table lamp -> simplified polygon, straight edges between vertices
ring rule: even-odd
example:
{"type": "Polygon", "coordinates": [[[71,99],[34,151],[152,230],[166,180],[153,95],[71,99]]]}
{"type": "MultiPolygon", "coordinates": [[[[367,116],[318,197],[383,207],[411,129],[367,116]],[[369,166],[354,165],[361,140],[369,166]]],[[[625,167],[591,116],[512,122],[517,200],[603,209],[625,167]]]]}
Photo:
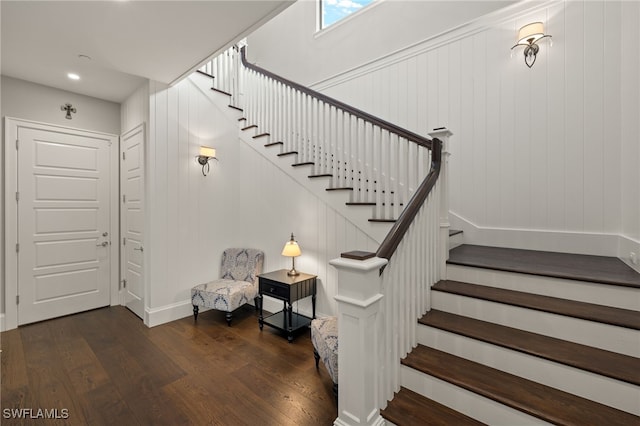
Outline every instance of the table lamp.
{"type": "Polygon", "coordinates": [[[285,245],[282,251],[282,255],[288,257],[292,257],[292,269],[286,273],[289,276],[295,276],[299,275],[299,272],[295,270],[295,257],[300,256],[301,252],[300,248],[297,242],[295,241],[293,232],[289,241],[285,245]]]}

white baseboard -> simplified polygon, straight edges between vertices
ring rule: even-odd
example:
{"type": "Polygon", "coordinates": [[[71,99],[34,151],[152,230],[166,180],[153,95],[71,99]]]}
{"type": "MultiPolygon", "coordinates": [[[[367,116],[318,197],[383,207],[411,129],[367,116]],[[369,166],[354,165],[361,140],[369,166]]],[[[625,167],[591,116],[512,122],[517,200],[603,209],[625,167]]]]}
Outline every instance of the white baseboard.
{"type": "MultiPolygon", "coordinates": [[[[149,327],[153,327],[173,321],[188,317],[193,315],[193,307],[189,299],[184,301],[175,303],[156,308],[145,308],[144,319],[144,324],[149,327]]],[[[263,310],[270,312],[277,312],[283,310],[283,303],[278,300],[270,298],[264,298],[263,310]]],[[[304,306],[307,304],[301,301],[300,306],[294,306],[294,311],[311,318],[312,312],[309,301],[309,306],[304,306]]],[[[207,311],[207,308],[200,308],[200,313],[207,311]]],[[[316,316],[326,316],[324,315],[319,315],[317,311],[316,316]]]]}
{"type": "Polygon", "coordinates": [[[144,324],[150,327],[152,327],[187,317],[193,314],[193,307],[190,300],[187,300],[175,303],[156,308],[145,308],[144,319],[144,324]]]}
{"type": "MultiPolygon", "coordinates": [[[[599,233],[586,233],[562,231],[540,230],[509,228],[485,227],[479,226],[455,213],[450,211],[450,216],[451,229],[462,229],[464,244],[469,244],[535,250],[604,256],[619,257],[625,260],[620,254],[623,252],[621,240],[633,242],[622,235],[599,233]]],[[[636,254],[640,255],[640,243],[636,242],[636,254]]],[[[627,250],[625,245],[626,258],[629,259],[629,253],[632,249],[627,250]]]]}
{"type": "Polygon", "coordinates": [[[6,331],[5,328],[5,315],[4,313],[0,313],[0,332],[6,331]]]}

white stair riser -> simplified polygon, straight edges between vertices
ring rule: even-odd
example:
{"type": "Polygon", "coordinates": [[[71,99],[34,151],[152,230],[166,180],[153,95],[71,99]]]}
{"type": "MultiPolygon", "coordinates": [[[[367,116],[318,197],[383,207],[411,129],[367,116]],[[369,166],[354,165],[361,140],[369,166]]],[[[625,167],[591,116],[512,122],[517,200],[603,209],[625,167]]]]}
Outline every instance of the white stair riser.
{"type": "Polygon", "coordinates": [[[480,421],[493,426],[507,426],[550,425],[548,423],[536,418],[459,387],[406,366],[401,366],[401,381],[403,386],[424,396],[480,421]]]}
{"type": "Polygon", "coordinates": [[[540,334],[640,358],[640,331],[539,311],[437,291],[432,291],[432,308],[439,310],[540,334]]]}
{"type": "Polygon", "coordinates": [[[537,294],[553,297],[602,305],[640,311],[640,290],[634,288],[593,283],[588,282],[524,274],[448,264],[447,269],[447,279],[457,281],[537,294]]]}
{"type": "Polygon", "coordinates": [[[428,326],[420,325],[417,332],[418,343],[494,368],[610,406],[640,416],[640,387],[579,369],[484,342],[428,326]]]}

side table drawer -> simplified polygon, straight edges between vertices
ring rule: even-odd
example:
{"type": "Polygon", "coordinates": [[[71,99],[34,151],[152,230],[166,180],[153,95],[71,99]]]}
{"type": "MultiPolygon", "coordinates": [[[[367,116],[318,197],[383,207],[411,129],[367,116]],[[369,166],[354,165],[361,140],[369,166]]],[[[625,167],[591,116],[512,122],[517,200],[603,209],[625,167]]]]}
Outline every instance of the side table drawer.
{"type": "Polygon", "coordinates": [[[289,300],[289,286],[283,286],[279,283],[268,280],[260,279],[260,289],[261,293],[265,295],[272,296],[285,300],[289,300]]]}

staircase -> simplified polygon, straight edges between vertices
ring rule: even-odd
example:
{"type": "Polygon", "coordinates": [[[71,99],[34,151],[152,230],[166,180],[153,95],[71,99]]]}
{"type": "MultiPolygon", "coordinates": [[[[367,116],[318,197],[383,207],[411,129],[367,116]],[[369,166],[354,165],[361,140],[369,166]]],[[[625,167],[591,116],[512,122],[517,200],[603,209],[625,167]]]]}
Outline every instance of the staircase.
{"type": "MultiPolygon", "coordinates": [[[[341,391],[338,424],[380,424],[368,407],[372,400],[386,422],[399,425],[452,425],[481,424],[504,425],[551,424],[596,425],[640,425],[640,276],[617,259],[464,245],[461,231],[448,231],[448,201],[446,172],[446,152],[440,140],[421,137],[247,63],[242,50],[233,48],[208,63],[199,73],[214,81],[211,89],[226,99],[238,122],[240,138],[354,223],[381,246],[376,253],[357,252],[358,262],[373,257],[389,261],[378,274],[381,300],[376,322],[376,347],[365,355],[349,350],[357,368],[340,369],[341,391]],[[376,378],[362,387],[342,378],[345,373],[356,379],[377,368],[376,378]],[[366,402],[342,399],[345,394],[366,396],[366,402]],[[369,357],[376,360],[375,368],[363,367],[369,357]]],[[[340,340],[343,351],[356,339],[340,340]]],[[[352,337],[363,328],[352,327],[352,337]]],[[[342,254],[345,259],[356,252],[342,254]]]]}
{"type": "Polygon", "coordinates": [[[432,309],[419,319],[418,346],[402,360],[402,388],[381,414],[387,420],[398,425],[425,424],[497,424],[630,425],[640,425],[640,287],[640,275],[617,259],[612,258],[464,245],[451,250],[446,279],[432,286],[432,309]],[[441,414],[432,404],[457,412],[441,414]],[[453,420],[449,420],[451,415],[461,415],[453,420]]]}

